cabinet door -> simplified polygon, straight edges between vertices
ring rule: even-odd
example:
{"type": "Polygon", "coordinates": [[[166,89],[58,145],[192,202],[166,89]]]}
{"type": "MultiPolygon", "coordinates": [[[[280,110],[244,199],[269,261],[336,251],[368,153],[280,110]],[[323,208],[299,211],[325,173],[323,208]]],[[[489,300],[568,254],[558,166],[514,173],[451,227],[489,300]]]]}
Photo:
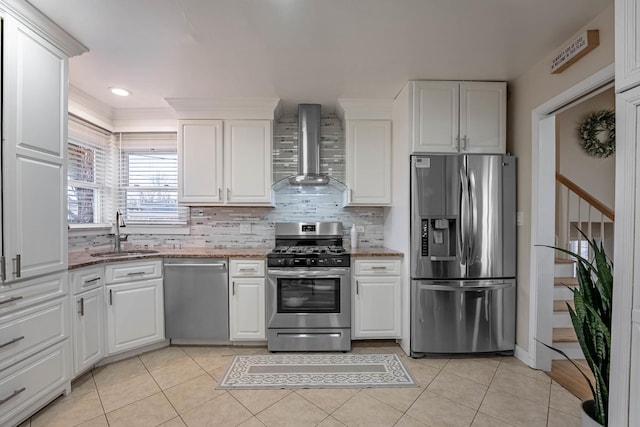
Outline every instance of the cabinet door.
{"type": "Polygon", "coordinates": [[[229,291],[230,299],[230,340],[262,340],[266,339],[265,328],[265,278],[232,278],[230,282],[230,287],[229,291]]]}
{"type": "Polygon", "coordinates": [[[616,72],[615,81],[616,91],[619,92],[629,89],[640,84],[640,31],[637,30],[640,19],[640,3],[635,0],[617,0],[615,8],[615,38],[616,42],[615,63],[615,68],[616,72]]]}
{"type": "Polygon", "coordinates": [[[346,131],[347,166],[346,171],[350,205],[387,205],[391,203],[391,122],[387,120],[353,120],[346,123],[346,131]]]}
{"type": "Polygon", "coordinates": [[[225,198],[227,204],[271,204],[272,164],[271,120],[227,120],[224,125],[225,177],[225,198]]]}
{"type": "Polygon", "coordinates": [[[472,153],[506,153],[506,82],[469,82],[460,84],[460,149],[465,152],[472,153]]]}
{"type": "Polygon", "coordinates": [[[73,376],[75,377],[92,366],[104,357],[104,321],[103,288],[97,288],[73,297],[73,347],[74,363],[73,376]]]}
{"type": "Polygon", "coordinates": [[[401,296],[400,277],[381,277],[355,276],[354,317],[354,325],[353,334],[354,338],[399,338],[401,333],[400,302],[401,296]]]}
{"type": "Polygon", "coordinates": [[[62,52],[33,32],[7,16],[3,21],[3,89],[3,123],[4,131],[2,145],[3,179],[3,229],[5,246],[3,250],[7,264],[7,280],[36,276],[66,269],[67,264],[66,189],[66,100],[67,58],[62,52]]]}
{"type": "Polygon", "coordinates": [[[440,82],[418,81],[413,83],[413,103],[412,126],[413,130],[412,141],[412,152],[425,152],[454,153],[458,152],[459,96],[459,84],[454,82],[440,82]]]}
{"type": "Polygon", "coordinates": [[[156,279],[106,286],[107,351],[109,355],[163,340],[164,336],[164,316],[162,278],[156,279]]]}
{"type": "Polygon", "coordinates": [[[223,122],[218,120],[181,120],[179,124],[178,147],[178,202],[187,203],[218,204],[223,203],[223,140],[222,136],[223,122]]]}

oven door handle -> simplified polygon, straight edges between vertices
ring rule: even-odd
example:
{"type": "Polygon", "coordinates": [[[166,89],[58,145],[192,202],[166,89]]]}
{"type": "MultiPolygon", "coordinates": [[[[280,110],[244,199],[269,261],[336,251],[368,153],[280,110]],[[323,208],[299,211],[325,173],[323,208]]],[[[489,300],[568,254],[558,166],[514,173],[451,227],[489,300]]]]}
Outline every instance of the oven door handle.
{"type": "Polygon", "coordinates": [[[296,277],[300,278],[311,277],[334,278],[339,278],[344,275],[348,274],[348,269],[338,269],[308,270],[302,270],[293,268],[295,269],[279,270],[268,270],[268,274],[271,275],[285,277],[296,277]]]}

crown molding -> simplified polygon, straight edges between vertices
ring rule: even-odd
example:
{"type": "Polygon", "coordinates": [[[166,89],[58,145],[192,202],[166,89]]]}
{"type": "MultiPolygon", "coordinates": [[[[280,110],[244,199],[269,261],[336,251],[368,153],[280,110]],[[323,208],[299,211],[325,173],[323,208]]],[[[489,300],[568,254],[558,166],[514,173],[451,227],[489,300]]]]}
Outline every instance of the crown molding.
{"type": "Polygon", "coordinates": [[[174,110],[170,108],[126,108],[122,109],[113,109],[113,122],[114,132],[177,132],[177,125],[176,114],[174,110]]]}
{"type": "Polygon", "coordinates": [[[273,120],[276,113],[280,111],[278,107],[280,100],[279,98],[167,98],[166,101],[175,111],[178,119],[266,119],[273,120]]]}
{"type": "Polygon", "coordinates": [[[18,20],[29,27],[33,31],[59,48],[69,57],[80,55],[88,51],[87,47],[68,33],[36,8],[26,1],[22,0],[0,0],[0,11],[5,11],[18,20]]]}
{"type": "Polygon", "coordinates": [[[69,85],[68,92],[68,112],[106,129],[113,132],[113,109],[108,105],[100,101],[92,96],[72,85],[69,85]]]}
{"type": "Polygon", "coordinates": [[[341,98],[337,100],[336,113],[342,120],[392,120],[393,104],[393,100],[373,99],[345,99],[341,98]]]}

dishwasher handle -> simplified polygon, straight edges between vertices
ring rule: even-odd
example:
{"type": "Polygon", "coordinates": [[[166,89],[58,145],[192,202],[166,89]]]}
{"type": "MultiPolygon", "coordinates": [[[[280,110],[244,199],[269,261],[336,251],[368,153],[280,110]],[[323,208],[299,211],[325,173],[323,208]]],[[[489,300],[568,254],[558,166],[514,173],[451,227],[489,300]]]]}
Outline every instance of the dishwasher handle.
{"type": "Polygon", "coordinates": [[[219,268],[226,268],[226,263],[222,262],[223,263],[181,263],[183,264],[177,263],[165,263],[164,266],[167,267],[181,267],[179,268],[188,267],[196,267],[219,268]]]}

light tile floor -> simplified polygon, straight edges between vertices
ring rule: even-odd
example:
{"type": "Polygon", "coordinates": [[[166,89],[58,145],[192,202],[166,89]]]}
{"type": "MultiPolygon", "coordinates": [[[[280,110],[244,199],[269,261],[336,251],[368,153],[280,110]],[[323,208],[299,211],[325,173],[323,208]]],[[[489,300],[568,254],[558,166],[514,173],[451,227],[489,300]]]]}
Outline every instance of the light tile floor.
{"type": "Polygon", "coordinates": [[[172,346],[95,369],[76,380],[69,395],[61,397],[23,423],[20,427],[59,426],[166,426],[245,426],[401,426],[472,426],[476,427],[527,426],[571,427],[580,425],[579,400],[540,371],[532,370],[513,357],[450,358],[430,358],[414,359],[407,357],[394,342],[355,342],[352,352],[386,353],[393,352],[403,356],[403,361],[420,384],[418,388],[320,389],[276,390],[215,390],[234,354],[268,353],[266,348],[172,346]]]}

